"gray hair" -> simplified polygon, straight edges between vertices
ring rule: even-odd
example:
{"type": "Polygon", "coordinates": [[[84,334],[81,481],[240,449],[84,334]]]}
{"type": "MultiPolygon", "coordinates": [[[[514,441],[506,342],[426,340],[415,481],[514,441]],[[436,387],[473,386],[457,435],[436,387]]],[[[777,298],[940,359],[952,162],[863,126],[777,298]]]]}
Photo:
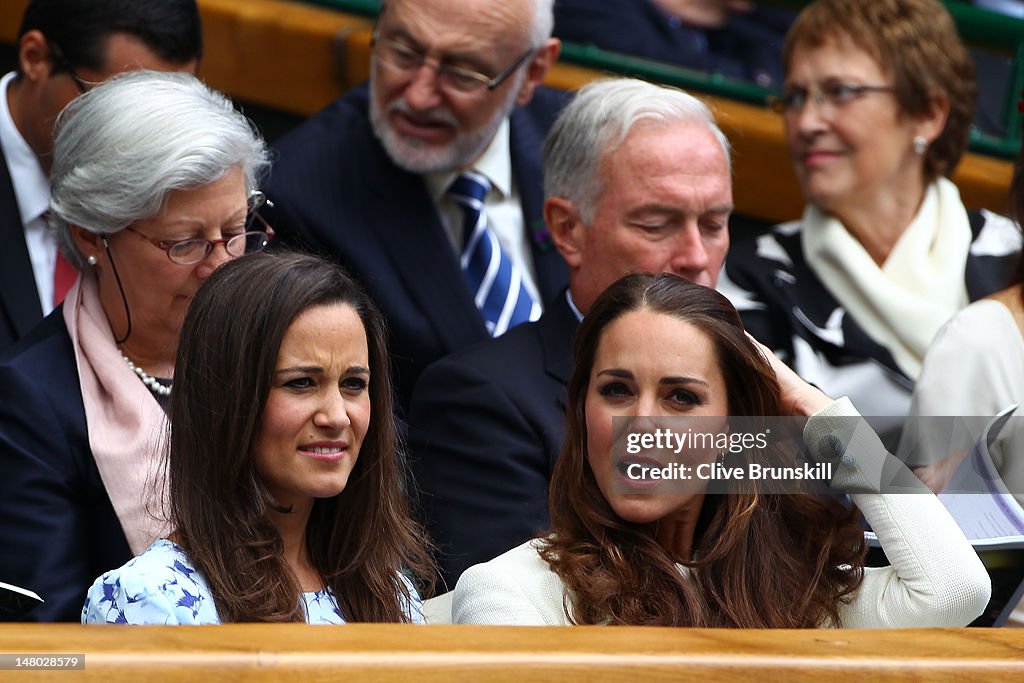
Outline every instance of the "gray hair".
{"type": "Polygon", "coordinates": [[[534,0],[534,13],[530,36],[531,44],[534,48],[538,47],[545,41],[551,37],[554,25],[554,19],[553,10],[554,0],[534,0]]]}
{"type": "Polygon", "coordinates": [[[189,74],[137,71],[120,75],[93,88],[70,103],[57,119],[51,182],[52,226],[62,252],[74,266],[83,270],[85,263],[71,236],[70,225],[77,225],[93,233],[107,235],[119,232],[136,221],[157,215],[170,191],[196,188],[217,180],[237,166],[243,170],[247,192],[252,191],[270,163],[266,145],[251,122],[235,110],[230,101],[189,74]]]}
{"type": "Polygon", "coordinates": [[[584,86],[557,118],[545,142],[542,155],[545,196],[566,198],[578,208],[585,223],[591,221],[603,188],[600,166],[602,159],[620,146],[636,125],[666,126],[679,123],[705,125],[720,143],[731,169],[730,145],[705,103],[678,89],[626,78],[596,80],[584,86]]]}

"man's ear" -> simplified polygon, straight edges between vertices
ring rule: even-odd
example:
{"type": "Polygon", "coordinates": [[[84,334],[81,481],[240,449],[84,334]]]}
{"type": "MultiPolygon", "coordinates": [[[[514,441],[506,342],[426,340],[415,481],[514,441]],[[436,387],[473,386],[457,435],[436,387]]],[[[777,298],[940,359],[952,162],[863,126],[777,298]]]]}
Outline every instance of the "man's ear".
{"type": "Polygon", "coordinates": [[[18,45],[18,59],[20,72],[23,78],[35,82],[49,76],[53,71],[52,55],[46,38],[41,31],[34,29],[25,33],[20,39],[18,45]]]}
{"type": "Polygon", "coordinates": [[[550,197],[545,200],[543,211],[544,219],[556,247],[571,270],[578,268],[582,259],[585,226],[575,205],[570,201],[561,197],[550,197]]]}
{"type": "Polygon", "coordinates": [[[526,77],[523,81],[516,99],[516,104],[521,106],[526,104],[530,101],[537,86],[543,83],[547,73],[556,60],[560,51],[561,43],[557,38],[549,38],[537,50],[535,54],[526,66],[526,77]]]}

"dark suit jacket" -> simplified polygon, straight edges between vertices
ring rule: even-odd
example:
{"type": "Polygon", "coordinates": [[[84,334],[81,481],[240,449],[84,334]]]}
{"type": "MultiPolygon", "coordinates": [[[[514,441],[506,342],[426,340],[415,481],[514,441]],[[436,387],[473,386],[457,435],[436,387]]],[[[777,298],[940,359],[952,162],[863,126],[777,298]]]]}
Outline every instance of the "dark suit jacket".
{"type": "MultiPolygon", "coordinates": [[[[386,317],[390,330],[390,346],[396,369],[396,385],[400,405],[407,405],[416,377],[431,362],[488,337],[482,317],[475,306],[443,224],[421,177],[396,167],[373,133],[368,118],[368,89],[364,84],[345,95],[280,140],[267,192],[275,207],[268,215],[283,241],[336,257],[364,285],[386,317]]],[[[529,105],[515,109],[511,116],[511,162],[523,205],[524,223],[529,231],[539,290],[544,301],[550,300],[567,282],[566,265],[554,248],[542,220],[543,191],[539,156],[544,137],[567,95],[540,88],[529,105]]]]}
{"type": "Polygon", "coordinates": [[[43,316],[20,213],[6,160],[0,147],[0,246],[0,335],[0,352],[10,347],[42,320],[43,316]]]}
{"type": "Polygon", "coordinates": [[[786,9],[758,6],[752,13],[734,15],[723,28],[706,30],[687,26],[669,16],[666,12],[649,0],[557,0],[555,4],[555,34],[564,40],[582,44],[592,44],[608,50],[674,64],[701,71],[720,74],[749,81],[765,87],[779,89],[782,83],[781,52],[785,34],[795,14],[786,9]]]}
{"type": "Polygon", "coordinates": [[[567,382],[571,371],[573,338],[579,323],[561,295],[537,322],[519,326],[500,337],[459,352],[430,366],[419,378],[410,410],[409,441],[412,467],[419,491],[421,514],[440,550],[439,559],[449,589],[468,566],[487,561],[549,527],[547,493],[549,480],[563,440],[567,382]]]}
{"type": "Polygon", "coordinates": [[[46,601],[25,618],[37,621],[79,621],[87,589],[98,576],[127,562],[132,555],[91,454],[73,347],[63,319],[62,306],[58,308],[0,359],[0,581],[30,588],[46,601]]]}

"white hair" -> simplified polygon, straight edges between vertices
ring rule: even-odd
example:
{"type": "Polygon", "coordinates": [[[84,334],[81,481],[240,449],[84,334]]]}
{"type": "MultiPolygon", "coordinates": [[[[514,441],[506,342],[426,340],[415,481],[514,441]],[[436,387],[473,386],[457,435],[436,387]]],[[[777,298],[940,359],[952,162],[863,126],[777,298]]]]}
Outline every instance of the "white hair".
{"type": "Polygon", "coordinates": [[[620,146],[634,127],[640,124],[662,126],[678,123],[705,125],[720,143],[731,169],[730,145],[707,106],[695,97],[678,89],[628,78],[594,80],[583,87],[559,115],[545,142],[542,157],[545,196],[566,198],[575,204],[585,222],[591,221],[603,188],[600,170],[601,160],[620,146]]]}
{"type": "Polygon", "coordinates": [[[170,190],[197,188],[217,180],[237,166],[243,170],[247,192],[256,188],[257,181],[270,163],[266,146],[253,124],[235,109],[230,101],[189,74],[136,71],[114,77],[73,100],[57,119],[51,179],[51,209],[55,234],[64,256],[81,270],[85,263],[72,238],[69,225],[77,225],[91,232],[104,235],[119,232],[134,222],[158,214],[170,190]]]}
{"type": "Polygon", "coordinates": [[[534,0],[534,8],[533,21],[530,34],[531,46],[538,47],[552,35],[554,24],[554,15],[553,10],[554,0],[534,0]]]}

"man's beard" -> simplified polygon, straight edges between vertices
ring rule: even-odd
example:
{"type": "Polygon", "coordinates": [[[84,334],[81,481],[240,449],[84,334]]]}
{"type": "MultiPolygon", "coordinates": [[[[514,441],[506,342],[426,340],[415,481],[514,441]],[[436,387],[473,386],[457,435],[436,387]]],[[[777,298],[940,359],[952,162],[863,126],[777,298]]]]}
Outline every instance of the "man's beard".
{"type": "Polygon", "coordinates": [[[423,111],[412,112],[402,97],[394,100],[385,111],[381,111],[375,89],[376,77],[376,66],[371,68],[370,94],[370,119],[373,131],[394,163],[406,171],[418,174],[451,172],[466,168],[480,156],[491,142],[503,122],[515,106],[515,100],[521,84],[521,77],[517,77],[504,102],[497,108],[491,118],[476,130],[468,132],[461,131],[453,114],[444,107],[423,111]],[[398,134],[389,124],[388,115],[394,111],[410,114],[422,119],[453,127],[456,132],[452,141],[442,146],[398,134]]]}

